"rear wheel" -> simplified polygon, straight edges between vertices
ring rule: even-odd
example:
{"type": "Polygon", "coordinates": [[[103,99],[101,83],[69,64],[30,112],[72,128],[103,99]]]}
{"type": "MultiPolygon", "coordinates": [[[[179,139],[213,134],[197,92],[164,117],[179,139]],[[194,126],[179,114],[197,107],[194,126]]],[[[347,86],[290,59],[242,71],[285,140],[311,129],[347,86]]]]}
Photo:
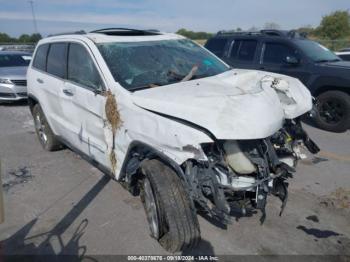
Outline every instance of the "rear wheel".
{"type": "Polygon", "coordinates": [[[350,96],[344,92],[338,91],[328,91],[323,93],[317,97],[317,104],[316,102],[317,111],[315,119],[317,125],[322,129],[334,132],[345,132],[350,126],[350,96]]]}
{"type": "Polygon", "coordinates": [[[53,133],[49,125],[39,104],[36,104],[33,109],[33,115],[36,133],[43,148],[48,151],[54,151],[62,148],[62,145],[57,139],[53,133]]]}
{"type": "Polygon", "coordinates": [[[142,171],[145,176],[141,185],[141,199],[143,203],[150,228],[151,236],[158,240],[165,250],[172,252],[176,252],[192,248],[197,245],[200,239],[200,232],[199,225],[196,214],[192,207],[189,196],[177,174],[170,168],[157,160],[149,160],[142,165],[142,171]]]}

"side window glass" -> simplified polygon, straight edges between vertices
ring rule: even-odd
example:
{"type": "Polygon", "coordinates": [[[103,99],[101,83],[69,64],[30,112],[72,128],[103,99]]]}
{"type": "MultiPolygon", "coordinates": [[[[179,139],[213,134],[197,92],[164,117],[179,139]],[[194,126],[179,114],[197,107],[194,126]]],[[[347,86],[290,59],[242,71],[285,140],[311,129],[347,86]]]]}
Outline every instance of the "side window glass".
{"type": "Polygon", "coordinates": [[[257,46],[257,41],[253,40],[243,40],[239,49],[238,56],[238,60],[247,61],[253,61],[254,59],[255,53],[257,46]]]}
{"type": "Polygon", "coordinates": [[[54,43],[50,45],[47,61],[47,72],[51,74],[61,78],[65,78],[66,72],[67,43],[54,43]]]}
{"type": "Polygon", "coordinates": [[[207,44],[206,43],[206,48],[216,55],[220,57],[223,55],[224,49],[227,42],[227,39],[219,38],[216,38],[209,40],[207,44]]]}
{"type": "Polygon", "coordinates": [[[79,44],[71,43],[69,47],[68,60],[68,79],[83,86],[93,89],[98,90],[102,90],[102,82],[100,78],[99,74],[89,53],[83,46],[79,44]]]}
{"type": "Polygon", "coordinates": [[[44,45],[40,45],[37,50],[33,61],[33,67],[43,71],[46,71],[46,61],[47,53],[49,45],[50,44],[42,44],[44,45]]]}
{"type": "Polygon", "coordinates": [[[281,64],[285,63],[286,59],[288,56],[292,56],[297,57],[296,50],[284,44],[278,43],[266,43],[265,45],[265,49],[263,57],[263,63],[281,64]]]}
{"type": "Polygon", "coordinates": [[[237,59],[237,56],[238,52],[241,42],[240,40],[233,40],[232,46],[231,49],[230,58],[233,59],[237,59]]]}

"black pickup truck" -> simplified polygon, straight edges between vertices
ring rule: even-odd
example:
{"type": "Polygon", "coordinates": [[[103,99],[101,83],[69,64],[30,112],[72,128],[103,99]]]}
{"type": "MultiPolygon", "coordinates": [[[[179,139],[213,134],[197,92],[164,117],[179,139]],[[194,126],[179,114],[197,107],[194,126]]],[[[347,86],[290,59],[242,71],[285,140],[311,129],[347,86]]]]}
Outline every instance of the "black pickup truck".
{"type": "Polygon", "coordinates": [[[350,61],[344,61],[325,47],[314,41],[309,40],[305,36],[293,31],[271,30],[263,30],[258,32],[220,32],[206,42],[205,47],[234,68],[250,69],[268,71],[288,75],[297,78],[307,86],[316,100],[316,112],[314,116],[315,121],[318,126],[323,129],[335,132],[343,132],[350,128],[350,61]]]}

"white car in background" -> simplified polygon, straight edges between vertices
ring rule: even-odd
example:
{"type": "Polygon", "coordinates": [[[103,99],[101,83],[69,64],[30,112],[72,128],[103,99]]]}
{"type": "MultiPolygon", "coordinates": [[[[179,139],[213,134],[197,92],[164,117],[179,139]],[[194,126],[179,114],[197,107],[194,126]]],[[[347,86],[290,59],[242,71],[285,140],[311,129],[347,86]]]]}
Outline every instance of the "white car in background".
{"type": "Polygon", "coordinates": [[[287,198],[287,179],[291,177],[298,161],[303,155],[301,150],[305,147],[315,154],[319,150],[302,128],[299,117],[312,109],[312,99],[309,91],[299,80],[286,76],[258,71],[232,69],[206,49],[180,35],[141,30],[116,28],[99,30],[88,33],[65,34],[49,37],[39,42],[27,74],[29,103],[39,140],[44,148],[50,151],[59,149],[63,144],[84,155],[102,170],[120,182],[134,195],[141,195],[152,235],[168,251],[173,252],[194,247],[201,237],[196,212],[200,211],[225,224],[229,223],[232,211],[238,204],[244,214],[251,209],[259,209],[262,213],[261,221],[265,220],[265,207],[270,193],[282,199],[284,209],[287,198]]]}
{"type": "Polygon", "coordinates": [[[27,83],[26,78],[27,68],[31,60],[31,54],[23,52],[13,51],[0,51],[0,102],[5,102],[16,101],[20,100],[27,99],[27,83]]]}

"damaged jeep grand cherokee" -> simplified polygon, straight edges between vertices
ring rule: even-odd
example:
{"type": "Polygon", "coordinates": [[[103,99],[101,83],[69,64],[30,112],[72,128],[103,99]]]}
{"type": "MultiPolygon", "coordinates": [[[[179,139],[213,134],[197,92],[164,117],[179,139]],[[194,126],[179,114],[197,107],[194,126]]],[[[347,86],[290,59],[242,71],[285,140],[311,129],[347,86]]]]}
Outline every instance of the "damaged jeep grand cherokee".
{"type": "Polygon", "coordinates": [[[150,31],[116,28],[99,30],[88,33],[82,32],[52,36],[40,41],[28,71],[28,95],[38,137],[43,147],[50,151],[58,149],[65,145],[85,156],[124,185],[132,194],[141,196],[152,236],[168,251],[173,252],[194,247],[200,239],[200,230],[197,218],[197,211],[224,224],[229,223],[232,212],[238,207],[243,214],[253,209],[261,210],[261,223],[267,217],[265,208],[269,195],[274,195],[282,200],[282,212],[287,200],[287,180],[292,177],[299,159],[303,157],[304,147],[314,154],[320,150],[302,128],[300,117],[312,109],[312,99],[310,93],[299,80],[281,75],[256,71],[232,69],[204,48],[189,40],[177,35],[150,31]]]}

